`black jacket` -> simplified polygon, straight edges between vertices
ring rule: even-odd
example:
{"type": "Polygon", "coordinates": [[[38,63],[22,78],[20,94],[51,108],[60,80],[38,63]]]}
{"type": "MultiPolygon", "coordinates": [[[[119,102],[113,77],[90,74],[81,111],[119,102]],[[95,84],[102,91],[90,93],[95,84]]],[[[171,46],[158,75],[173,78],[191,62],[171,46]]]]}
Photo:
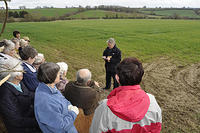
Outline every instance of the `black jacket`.
{"type": "Polygon", "coordinates": [[[110,50],[108,46],[105,50],[104,49],[103,56],[109,57],[107,56],[112,56],[110,60],[110,61],[109,63],[106,59],[105,61],[105,64],[106,72],[114,72],[115,74],[115,68],[118,63],[120,63],[121,59],[121,52],[116,46],[116,45],[111,49],[110,50]]]}
{"type": "Polygon", "coordinates": [[[33,102],[34,100],[34,93],[28,91],[28,90],[23,83],[21,83],[21,87],[23,91],[23,93],[18,91],[15,87],[10,84],[6,82],[0,86],[0,113],[3,118],[4,123],[8,131],[8,133],[35,133],[40,132],[40,130],[36,120],[34,116],[33,102]]]}

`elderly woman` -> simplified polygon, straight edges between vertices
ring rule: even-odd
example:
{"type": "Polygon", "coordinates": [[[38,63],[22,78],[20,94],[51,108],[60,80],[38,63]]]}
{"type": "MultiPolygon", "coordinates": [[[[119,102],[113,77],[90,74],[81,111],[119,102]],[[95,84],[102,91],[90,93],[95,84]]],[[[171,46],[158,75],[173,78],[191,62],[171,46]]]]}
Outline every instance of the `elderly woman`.
{"type": "Polygon", "coordinates": [[[56,87],[55,84],[59,82],[60,78],[60,71],[59,73],[60,68],[57,64],[53,63],[44,63],[39,67],[38,71],[38,75],[37,76],[40,83],[36,90],[35,94],[35,98],[34,109],[36,118],[40,127],[43,132],[44,133],[77,133],[77,131],[73,123],[79,112],[78,108],[76,106],[72,106],[70,102],[66,99],[56,87]]]}
{"type": "Polygon", "coordinates": [[[60,69],[60,82],[56,84],[56,86],[58,89],[59,90],[63,93],[65,89],[66,84],[69,82],[66,77],[67,72],[68,68],[68,65],[64,62],[57,62],[59,63],[55,63],[59,65],[60,69]]]}
{"type": "Polygon", "coordinates": [[[3,53],[13,57],[15,57],[16,52],[15,49],[15,45],[12,41],[8,40],[4,39],[6,40],[3,40],[4,46],[3,53]]]}
{"type": "Polygon", "coordinates": [[[23,82],[29,90],[35,92],[35,90],[37,87],[39,83],[39,81],[37,79],[37,73],[36,68],[32,65],[35,60],[35,58],[38,54],[36,50],[35,48],[34,50],[34,48],[30,46],[27,46],[21,50],[20,51],[19,53],[22,60],[23,60],[23,64],[22,65],[24,69],[25,72],[23,76],[23,80],[22,80],[23,82]]]}
{"type": "Polygon", "coordinates": [[[43,53],[42,55],[42,53],[38,53],[38,55],[36,57],[34,63],[33,61],[33,65],[38,71],[39,66],[46,61],[45,60],[43,53]]]}
{"type": "Polygon", "coordinates": [[[20,61],[16,59],[2,54],[0,58],[0,79],[2,79],[8,75],[9,74],[10,74],[10,78],[4,83],[0,86],[0,113],[3,118],[3,120],[8,131],[8,133],[35,133],[40,132],[40,130],[36,120],[34,116],[33,101],[34,103],[34,94],[28,91],[26,87],[21,81],[23,77],[23,68],[20,61]]]}

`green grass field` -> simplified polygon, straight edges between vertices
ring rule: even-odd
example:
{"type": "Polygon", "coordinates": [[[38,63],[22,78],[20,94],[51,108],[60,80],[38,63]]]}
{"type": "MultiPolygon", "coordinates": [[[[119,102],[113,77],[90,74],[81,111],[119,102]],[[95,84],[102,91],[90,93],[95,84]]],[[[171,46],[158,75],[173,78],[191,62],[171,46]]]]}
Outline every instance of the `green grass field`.
{"type": "Polygon", "coordinates": [[[12,31],[17,30],[21,31],[21,36],[29,36],[31,39],[31,44],[41,52],[46,55],[47,60],[56,62],[63,60],[70,63],[72,71],[75,71],[82,67],[91,67],[91,69],[96,69],[95,67],[100,65],[102,69],[97,71],[103,72],[103,61],[101,60],[102,53],[106,46],[106,40],[110,37],[115,37],[118,47],[121,49],[123,58],[131,56],[138,57],[141,61],[147,62],[161,56],[168,56],[185,64],[199,62],[200,58],[199,49],[200,51],[200,42],[199,38],[200,34],[200,25],[199,21],[181,20],[111,20],[75,20],[73,21],[65,21],[45,22],[35,23],[31,22],[27,23],[11,23],[7,25],[5,32],[1,38],[12,38],[12,31]]]}
{"type": "Polygon", "coordinates": [[[198,15],[192,10],[163,10],[159,11],[152,11],[154,12],[150,11],[141,11],[144,13],[150,14],[151,13],[155,13],[156,15],[167,16],[173,16],[175,14],[179,15],[181,17],[196,18],[200,18],[200,15],[198,15]]]}
{"type": "MultiPolygon", "coordinates": [[[[105,76],[104,61],[101,59],[103,50],[107,47],[106,40],[113,36],[116,40],[117,46],[122,50],[122,58],[129,57],[137,57],[144,63],[154,61],[162,57],[166,57],[180,63],[179,66],[200,62],[200,38],[199,40],[200,32],[200,25],[199,21],[195,20],[148,20],[150,19],[132,20],[104,20],[101,19],[97,20],[82,20],[64,21],[44,22],[12,23],[7,24],[4,35],[0,39],[8,38],[7,39],[12,38],[12,31],[17,30],[21,31],[21,36],[29,36],[31,40],[31,44],[40,52],[44,54],[47,61],[55,62],[64,61],[70,66],[67,75],[68,79],[74,80],[76,71],[81,68],[87,68],[91,70],[93,75],[93,78],[102,84],[99,85],[104,85],[105,81],[105,76]]],[[[184,116],[179,116],[173,115],[173,112],[166,109],[164,111],[165,116],[162,132],[165,133],[171,132],[178,133],[184,129],[185,132],[190,132],[192,127],[186,122],[181,126],[177,120],[182,120],[184,116]],[[174,125],[178,125],[180,126],[172,126],[174,125]],[[168,116],[173,116],[169,118],[168,116]],[[185,128],[181,129],[184,126],[185,128]]],[[[198,113],[192,112],[191,114],[195,120],[198,113]]],[[[154,96],[163,97],[159,93],[154,96]]],[[[199,126],[195,123],[192,123],[194,127],[199,126]]],[[[165,104],[161,105],[164,109],[165,104]]],[[[197,128],[193,131],[196,132],[197,128]]]]}

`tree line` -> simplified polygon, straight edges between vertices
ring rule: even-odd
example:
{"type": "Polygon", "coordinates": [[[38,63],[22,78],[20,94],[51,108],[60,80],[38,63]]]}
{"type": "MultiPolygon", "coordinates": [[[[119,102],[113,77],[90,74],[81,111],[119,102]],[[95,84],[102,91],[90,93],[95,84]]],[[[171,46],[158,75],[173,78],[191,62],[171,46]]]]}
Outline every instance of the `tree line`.
{"type": "Polygon", "coordinates": [[[24,11],[18,11],[20,12],[14,11],[9,11],[8,13],[8,17],[21,18],[25,18],[25,15],[30,14],[28,12],[23,10],[24,11]]]}

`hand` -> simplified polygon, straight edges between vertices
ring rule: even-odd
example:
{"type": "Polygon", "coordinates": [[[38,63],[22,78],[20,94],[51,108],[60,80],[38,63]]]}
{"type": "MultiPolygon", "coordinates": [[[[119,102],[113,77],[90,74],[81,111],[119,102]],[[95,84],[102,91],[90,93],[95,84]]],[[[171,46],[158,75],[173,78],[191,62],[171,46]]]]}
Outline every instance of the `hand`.
{"type": "Polygon", "coordinates": [[[106,59],[106,56],[102,56],[103,59],[106,59]]]}
{"type": "Polygon", "coordinates": [[[77,115],[79,114],[79,110],[76,106],[72,106],[72,109],[70,110],[74,111],[77,115]]]}
{"type": "Polygon", "coordinates": [[[70,105],[68,107],[69,110],[74,112],[78,115],[79,114],[79,110],[76,106],[70,105]]]}
{"type": "Polygon", "coordinates": [[[98,87],[100,87],[98,82],[94,81],[94,84],[98,87]]]}
{"type": "Polygon", "coordinates": [[[111,56],[109,56],[106,58],[108,62],[110,62],[111,56]]]}
{"type": "Polygon", "coordinates": [[[73,106],[74,105],[69,105],[68,108],[68,110],[71,110],[73,106]]]}

